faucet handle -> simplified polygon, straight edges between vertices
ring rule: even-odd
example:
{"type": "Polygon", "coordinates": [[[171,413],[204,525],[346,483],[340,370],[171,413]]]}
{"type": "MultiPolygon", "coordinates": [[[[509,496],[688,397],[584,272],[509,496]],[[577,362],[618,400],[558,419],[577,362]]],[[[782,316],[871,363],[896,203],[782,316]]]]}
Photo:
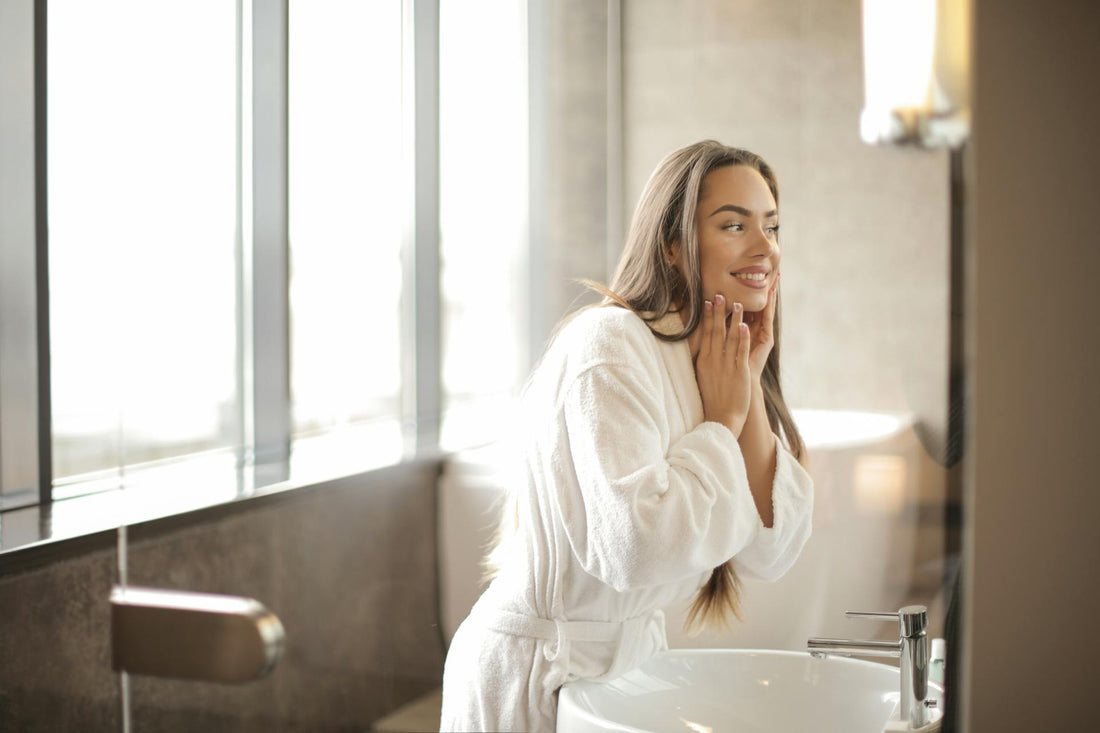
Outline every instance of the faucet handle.
{"type": "Polygon", "coordinates": [[[845,615],[849,618],[862,618],[882,620],[899,620],[899,612],[878,612],[856,611],[846,611],[845,615]]]}
{"type": "Polygon", "coordinates": [[[859,618],[883,620],[895,620],[899,622],[901,636],[906,637],[918,636],[924,633],[927,626],[927,608],[922,605],[912,605],[901,608],[896,612],[879,612],[847,611],[845,615],[849,618],[859,618]]]}

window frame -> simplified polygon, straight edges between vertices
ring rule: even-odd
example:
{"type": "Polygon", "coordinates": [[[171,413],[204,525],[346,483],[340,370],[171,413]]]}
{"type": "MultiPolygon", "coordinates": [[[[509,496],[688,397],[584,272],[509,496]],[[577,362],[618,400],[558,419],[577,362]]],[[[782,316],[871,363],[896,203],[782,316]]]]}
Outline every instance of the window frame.
{"type": "MultiPolygon", "coordinates": [[[[119,491],[53,501],[47,214],[47,0],[0,4],[2,36],[0,89],[5,133],[0,151],[17,165],[0,168],[0,262],[5,301],[0,313],[0,466],[0,555],[32,545],[77,538],[111,529],[111,522],[89,522],[86,531],[57,530],[57,518],[79,515],[78,503],[127,504],[119,491]]],[[[237,0],[238,49],[237,192],[238,230],[236,239],[239,407],[241,432],[236,490],[223,501],[167,510],[154,516],[121,509],[113,526],[177,515],[242,499],[326,482],[291,478],[288,189],[289,0],[237,0]]],[[[402,253],[404,298],[401,328],[402,420],[406,442],[402,464],[438,460],[442,402],[439,270],[439,0],[393,0],[402,4],[403,149],[406,163],[404,231],[402,253]]]]}
{"type": "Polygon", "coordinates": [[[32,3],[0,3],[0,127],[5,131],[0,140],[0,228],[0,291],[3,295],[3,306],[0,310],[0,511],[50,501],[52,449],[48,416],[50,409],[49,375],[48,286],[46,278],[45,204],[46,168],[44,129],[46,108],[45,87],[45,0],[32,3]]]}

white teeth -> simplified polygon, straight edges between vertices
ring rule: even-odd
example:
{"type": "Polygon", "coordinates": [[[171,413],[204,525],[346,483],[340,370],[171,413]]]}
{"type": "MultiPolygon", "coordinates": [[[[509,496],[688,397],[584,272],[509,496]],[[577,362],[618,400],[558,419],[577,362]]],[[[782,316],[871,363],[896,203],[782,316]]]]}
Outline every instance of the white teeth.
{"type": "Polygon", "coordinates": [[[766,279],[767,275],[766,273],[734,273],[734,276],[738,278],[750,280],[761,281],[766,279]]]}

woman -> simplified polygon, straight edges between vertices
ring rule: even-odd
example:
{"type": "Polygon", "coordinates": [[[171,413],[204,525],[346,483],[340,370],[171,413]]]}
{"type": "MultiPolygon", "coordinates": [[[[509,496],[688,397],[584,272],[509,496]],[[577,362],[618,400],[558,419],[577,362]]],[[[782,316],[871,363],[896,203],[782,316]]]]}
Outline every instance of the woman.
{"type": "Polygon", "coordinates": [[[497,574],[453,638],[444,671],[443,730],[554,731],[557,689],[572,679],[612,680],[667,647],[662,608],[695,596],[686,624],[722,623],[737,612],[738,575],[775,580],[791,567],[809,535],[813,496],[811,480],[799,463],[804,448],[779,387],[777,186],[771,169],[753,153],[705,140],[672,153],[657,167],[641,197],[619,267],[602,305],[582,310],[561,327],[525,390],[522,411],[529,422],[519,441],[523,464],[502,535],[490,558],[497,574]]]}

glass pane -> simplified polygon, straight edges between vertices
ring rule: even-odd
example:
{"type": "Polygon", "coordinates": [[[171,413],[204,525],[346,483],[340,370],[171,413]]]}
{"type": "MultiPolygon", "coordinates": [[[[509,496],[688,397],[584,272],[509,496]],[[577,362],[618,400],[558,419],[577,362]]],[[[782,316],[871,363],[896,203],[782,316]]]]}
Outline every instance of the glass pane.
{"type": "Polygon", "coordinates": [[[401,407],[400,323],[402,216],[401,131],[401,2],[316,1],[290,4],[289,68],[289,195],[291,343],[291,383],[294,437],[298,439],[368,420],[386,419],[393,422],[392,436],[400,452],[399,419],[401,407]]]}
{"type": "Polygon", "coordinates": [[[236,10],[234,4],[215,0],[173,4],[118,0],[52,0],[48,6],[48,172],[54,472],[58,485],[93,472],[116,477],[121,466],[238,445],[238,401],[236,383],[236,10]]]}
{"type": "Polygon", "coordinates": [[[525,302],[528,186],[527,181],[526,45],[525,4],[511,0],[492,0],[478,3],[441,3],[440,34],[441,195],[443,335],[444,447],[454,449],[494,439],[527,368],[525,302]]]}

